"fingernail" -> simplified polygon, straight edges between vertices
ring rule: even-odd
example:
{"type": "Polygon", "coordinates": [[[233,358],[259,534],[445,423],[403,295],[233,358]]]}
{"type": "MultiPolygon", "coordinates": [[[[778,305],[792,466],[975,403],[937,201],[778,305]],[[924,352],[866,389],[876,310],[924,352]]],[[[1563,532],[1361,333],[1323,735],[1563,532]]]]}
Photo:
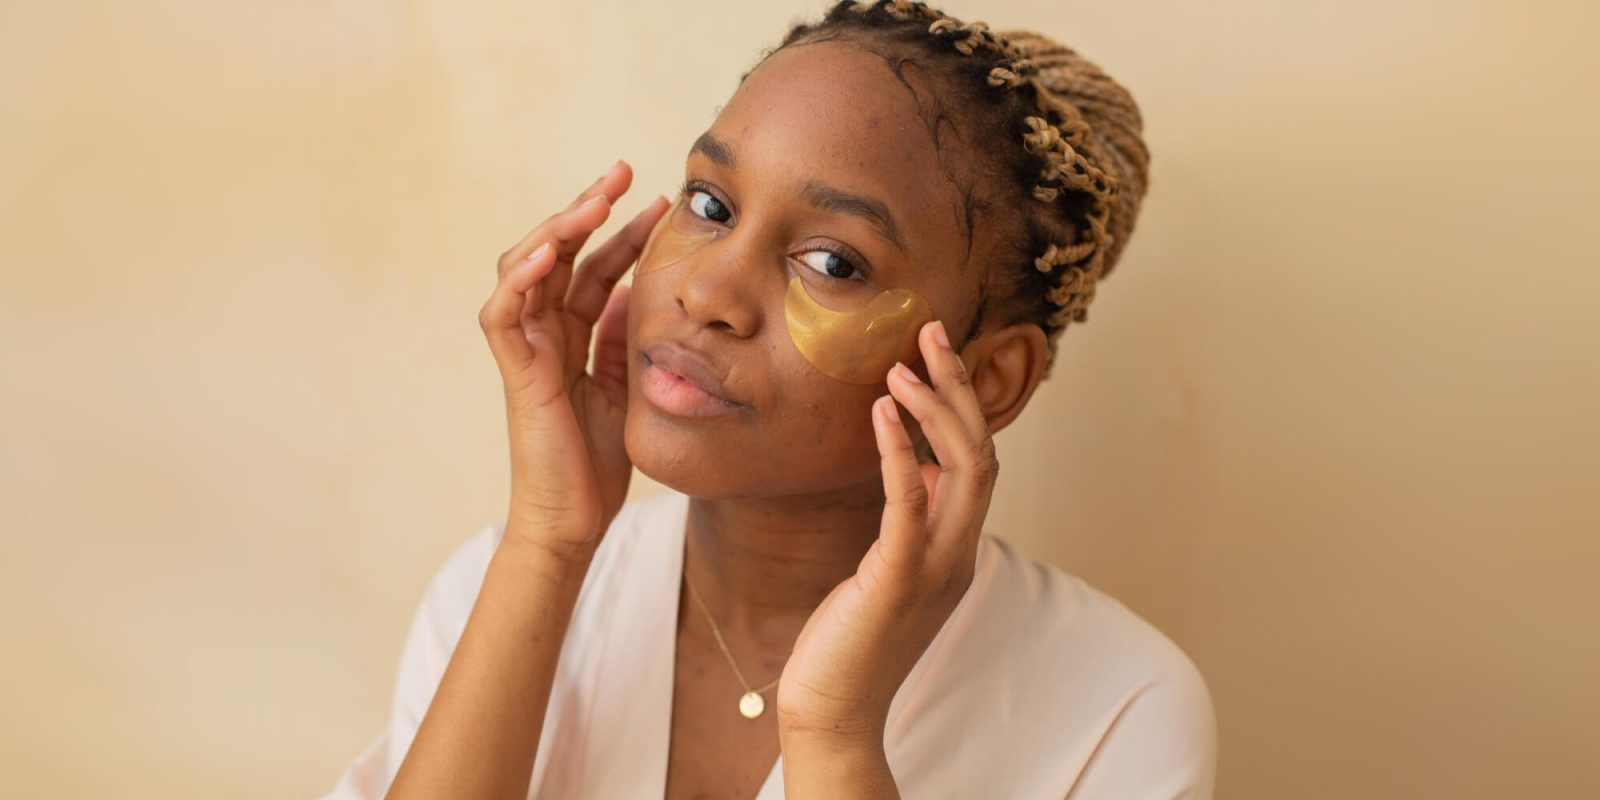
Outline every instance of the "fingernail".
{"type": "Polygon", "coordinates": [[[920,380],[910,368],[900,362],[896,362],[895,368],[903,378],[913,383],[921,384],[920,380]]]}
{"type": "Polygon", "coordinates": [[[530,261],[535,260],[541,256],[550,248],[550,242],[545,242],[535,249],[525,260],[530,261]]]}
{"type": "Polygon", "coordinates": [[[900,417],[896,403],[891,395],[884,395],[886,408],[885,413],[886,417],[892,421],[896,422],[900,422],[900,417]]]}
{"type": "Polygon", "coordinates": [[[951,347],[945,327],[941,319],[935,322],[934,337],[939,344],[947,349],[951,347]]]}
{"type": "Polygon", "coordinates": [[[602,195],[597,195],[589,199],[579,206],[581,208],[593,207],[606,198],[602,195]]]}

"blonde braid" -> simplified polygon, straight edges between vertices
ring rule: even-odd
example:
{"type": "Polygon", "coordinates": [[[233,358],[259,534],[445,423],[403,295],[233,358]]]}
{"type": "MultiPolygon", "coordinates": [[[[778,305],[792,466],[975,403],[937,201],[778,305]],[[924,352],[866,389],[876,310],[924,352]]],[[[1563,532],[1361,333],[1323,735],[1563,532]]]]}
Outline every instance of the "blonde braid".
{"type": "Polygon", "coordinates": [[[983,59],[985,88],[1014,93],[1023,100],[1021,143],[1024,152],[1044,162],[1025,194],[1042,204],[1043,213],[1026,215],[1045,241],[1045,251],[1032,257],[1032,266],[1046,281],[1042,298],[1056,308],[1043,321],[1050,345],[1049,363],[1053,365],[1059,336],[1069,322],[1084,322],[1098,282],[1111,272],[1133,230],[1139,206],[1146,189],[1149,153],[1142,139],[1142,117],[1131,95],[1098,67],[1068,47],[1031,31],[992,32],[984,21],[963,22],[916,0],[878,0],[872,4],[843,0],[834,6],[820,26],[797,26],[785,41],[855,18],[886,17],[900,23],[925,25],[925,32],[961,56],[983,59]]]}
{"type": "MultiPolygon", "coordinates": [[[[1142,138],[1142,117],[1132,96],[1094,64],[1071,49],[1034,32],[1007,31],[1001,37],[1035,68],[1031,79],[1040,90],[1038,95],[1070,108],[1071,132],[1063,132],[1081,161],[1090,162],[1081,170],[1074,166],[1075,186],[1095,197],[1089,219],[1092,241],[1100,241],[1100,246],[1079,268],[1092,276],[1081,298],[1067,301],[1060,314],[1078,322],[1086,318],[1085,307],[1093,296],[1093,284],[1110,273],[1133,231],[1139,206],[1147,186],[1149,154],[1142,138]],[[1103,190],[1096,177],[1106,181],[1103,190]]],[[[1056,303],[1078,291],[1074,289],[1051,296],[1056,303]]],[[[1063,281],[1063,288],[1081,277],[1073,275],[1063,281]]]]}

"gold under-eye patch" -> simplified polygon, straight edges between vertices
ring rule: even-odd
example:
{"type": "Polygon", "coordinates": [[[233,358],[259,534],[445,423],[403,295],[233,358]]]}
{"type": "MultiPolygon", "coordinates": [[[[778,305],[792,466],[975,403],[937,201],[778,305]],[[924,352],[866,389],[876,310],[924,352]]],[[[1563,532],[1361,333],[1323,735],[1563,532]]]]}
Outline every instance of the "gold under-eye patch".
{"type": "Polygon", "coordinates": [[[785,311],[788,331],[798,350],[818,370],[841,382],[865,385],[879,384],[896,361],[910,363],[918,353],[917,332],[933,318],[931,307],[921,296],[907,289],[893,289],[882,292],[861,309],[835,312],[818,304],[804,287],[802,279],[797,275],[790,282],[785,302],[785,311]]]}
{"type": "Polygon", "coordinates": [[[717,231],[694,230],[677,219],[679,200],[672,203],[653,229],[642,249],[635,271],[635,275],[656,271],[675,264],[704,245],[718,238],[722,234],[717,231]]]}
{"type": "MultiPolygon", "coordinates": [[[[885,290],[860,309],[836,311],[820,305],[809,295],[800,276],[791,279],[785,302],[786,327],[799,352],[821,372],[841,382],[865,385],[880,384],[895,361],[911,363],[918,353],[916,336],[921,327],[933,318],[931,308],[918,294],[906,289],[885,290]]],[[[700,230],[678,213],[681,198],[670,206],[648,236],[634,271],[636,276],[667,269],[725,233],[721,230],[700,230]]]]}

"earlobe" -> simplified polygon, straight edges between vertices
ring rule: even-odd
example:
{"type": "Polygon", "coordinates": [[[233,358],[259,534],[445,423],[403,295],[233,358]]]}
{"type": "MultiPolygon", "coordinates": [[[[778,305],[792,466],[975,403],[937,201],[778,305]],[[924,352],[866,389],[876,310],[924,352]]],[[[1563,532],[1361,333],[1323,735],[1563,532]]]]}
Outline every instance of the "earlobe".
{"type": "Polygon", "coordinates": [[[1042,329],[1037,325],[1021,323],[982,334],[962,350],[963,361],[967,363],[974,390],[992,433],[997,433],[1011,423],[1021,412],[1042,380],[1047,352],[1047,343],[1042,329]]]}

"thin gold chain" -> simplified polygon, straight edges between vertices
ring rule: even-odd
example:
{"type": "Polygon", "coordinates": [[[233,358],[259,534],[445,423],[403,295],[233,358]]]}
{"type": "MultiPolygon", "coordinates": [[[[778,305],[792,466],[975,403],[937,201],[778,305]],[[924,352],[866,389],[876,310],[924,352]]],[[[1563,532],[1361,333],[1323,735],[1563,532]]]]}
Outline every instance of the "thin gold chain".
{"type": "Polygon", "coordinates": [[[683,578],[690,591],[693,598],[705,616],[711,628],[715,639],[746,692],[763,693],[780,683],[781,676],[760,689],[752,690],[748,682],[739,668],[710,612],[684,570],[683,578]]]}

